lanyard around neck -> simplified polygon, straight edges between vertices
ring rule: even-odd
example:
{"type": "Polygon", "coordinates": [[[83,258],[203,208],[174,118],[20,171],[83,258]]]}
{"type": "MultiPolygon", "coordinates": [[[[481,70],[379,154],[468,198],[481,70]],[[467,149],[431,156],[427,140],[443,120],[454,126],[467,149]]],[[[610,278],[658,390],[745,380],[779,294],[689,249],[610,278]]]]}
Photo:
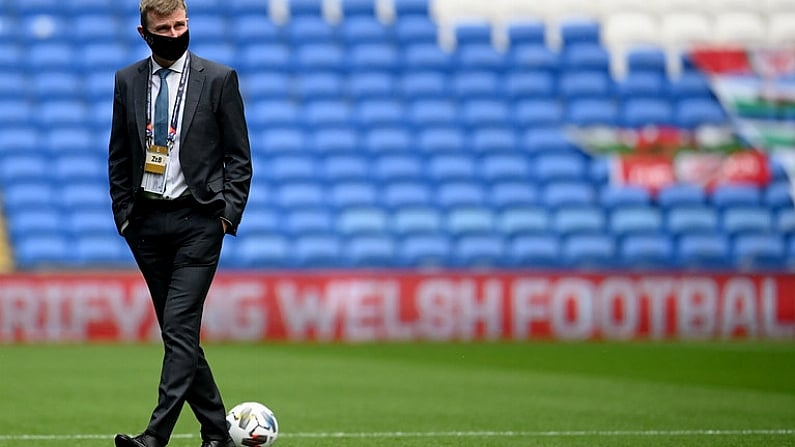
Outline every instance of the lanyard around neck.
{"type": "MultiPolygon", "coordinates": [[[[186,53],[186,57],[180,77],[179,85],[170,123],[167,138],[167,143],[169,148],[173,146],[176,137],[176,133],[178,122],[178,115],[185,89],[187,74],[189,69],[190,53],[186,53]]],[[[152,102],[152,87],[151,87],[153,76],[153,63],[150,57],[149,64],[149,74],[147,86],[146,107],[146,130],[147,146],[151,145],[154,139],[153,123],[151,106],[152,102]]],[[[160,83],[167,82],[164,77],[160,83]]]]}

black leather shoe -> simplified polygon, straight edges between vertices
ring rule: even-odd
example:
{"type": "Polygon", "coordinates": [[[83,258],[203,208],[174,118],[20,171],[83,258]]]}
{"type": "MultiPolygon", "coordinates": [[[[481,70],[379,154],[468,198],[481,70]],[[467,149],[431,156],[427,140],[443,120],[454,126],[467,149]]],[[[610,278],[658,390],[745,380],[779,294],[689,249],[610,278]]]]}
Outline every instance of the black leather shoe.
{"type": "Polygon", "coordinates": [[[132,437],[125,434],[117,434],[114,439],[115,445],[117,447],[163,447],[163,444],[155,437],[145,433],[132,437]]]}
{"type": "Polygon", "coordinates": [[[235,447],[234,441],[230,438],[226,438],[228,439],[222,441],[220,440],[204,440],[201,445],[201,447],[235,447]]]}

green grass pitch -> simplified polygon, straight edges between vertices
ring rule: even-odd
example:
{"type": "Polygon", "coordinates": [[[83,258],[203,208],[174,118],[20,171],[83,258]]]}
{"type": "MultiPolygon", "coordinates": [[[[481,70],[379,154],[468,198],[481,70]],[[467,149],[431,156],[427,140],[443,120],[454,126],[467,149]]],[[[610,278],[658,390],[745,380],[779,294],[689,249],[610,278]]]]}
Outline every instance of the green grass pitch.
{"type": "MultiPolygon", "coordinates": [[[[275,410],[282,433],[275,445],[284,447],[475,446],[628,446],[636,447],[695,446],[795,446],[795,342],[538,343],[286,344],[212,344],[205,347],[228,407],[245,400],[261,401],[275,410]]],[[[0,447],[111,447],[114,432],[141,432],[155,401],[161,351],[159,345],[0,345],[0,447]]],[[[186,406],[170,446],[198,447],[197,424],[186,406]]]]}

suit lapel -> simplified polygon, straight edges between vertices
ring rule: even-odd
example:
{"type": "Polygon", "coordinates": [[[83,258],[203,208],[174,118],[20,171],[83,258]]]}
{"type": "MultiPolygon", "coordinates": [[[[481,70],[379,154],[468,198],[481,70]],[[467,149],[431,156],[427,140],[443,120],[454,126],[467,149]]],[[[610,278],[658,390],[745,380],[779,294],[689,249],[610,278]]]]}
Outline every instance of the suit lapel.
{"type": "Polygon", "coordinates": [[[190,57],[190,68],[188,84],[185,94],[185,98],[183,118],[181,125],[181,137],[184,142],[185,136],[189,135],[189,131],[202,94],[204,81],[205,81],[204,67],[200,59],[196,57],[191,52],[190,57]]]}
{"type": "Polygon", "coordinates": [[[134,112],[139,136],[139,140],[143,151],[146,150],[145,128],[147,124],[146,121],[146,101],[149,77],[149,59],[145,59],[139,66],[137,75],[133,82],[134,112]]]}

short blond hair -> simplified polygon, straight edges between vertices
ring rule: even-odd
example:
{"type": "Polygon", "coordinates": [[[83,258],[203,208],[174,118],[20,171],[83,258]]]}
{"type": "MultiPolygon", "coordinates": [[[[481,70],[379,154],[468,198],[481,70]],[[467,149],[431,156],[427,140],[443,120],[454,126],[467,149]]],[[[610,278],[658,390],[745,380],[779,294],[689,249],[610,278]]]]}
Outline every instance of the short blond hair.
{"type": "Polygon", "coordinates": [[[148,20],[148,13],[153,12],[158,15],[169,15],[180,8],[187,12],[187,7],[184,0],[141,0],[139,8],[140,12],[140,21],[142,26],[147,30],[148,20]]]}

